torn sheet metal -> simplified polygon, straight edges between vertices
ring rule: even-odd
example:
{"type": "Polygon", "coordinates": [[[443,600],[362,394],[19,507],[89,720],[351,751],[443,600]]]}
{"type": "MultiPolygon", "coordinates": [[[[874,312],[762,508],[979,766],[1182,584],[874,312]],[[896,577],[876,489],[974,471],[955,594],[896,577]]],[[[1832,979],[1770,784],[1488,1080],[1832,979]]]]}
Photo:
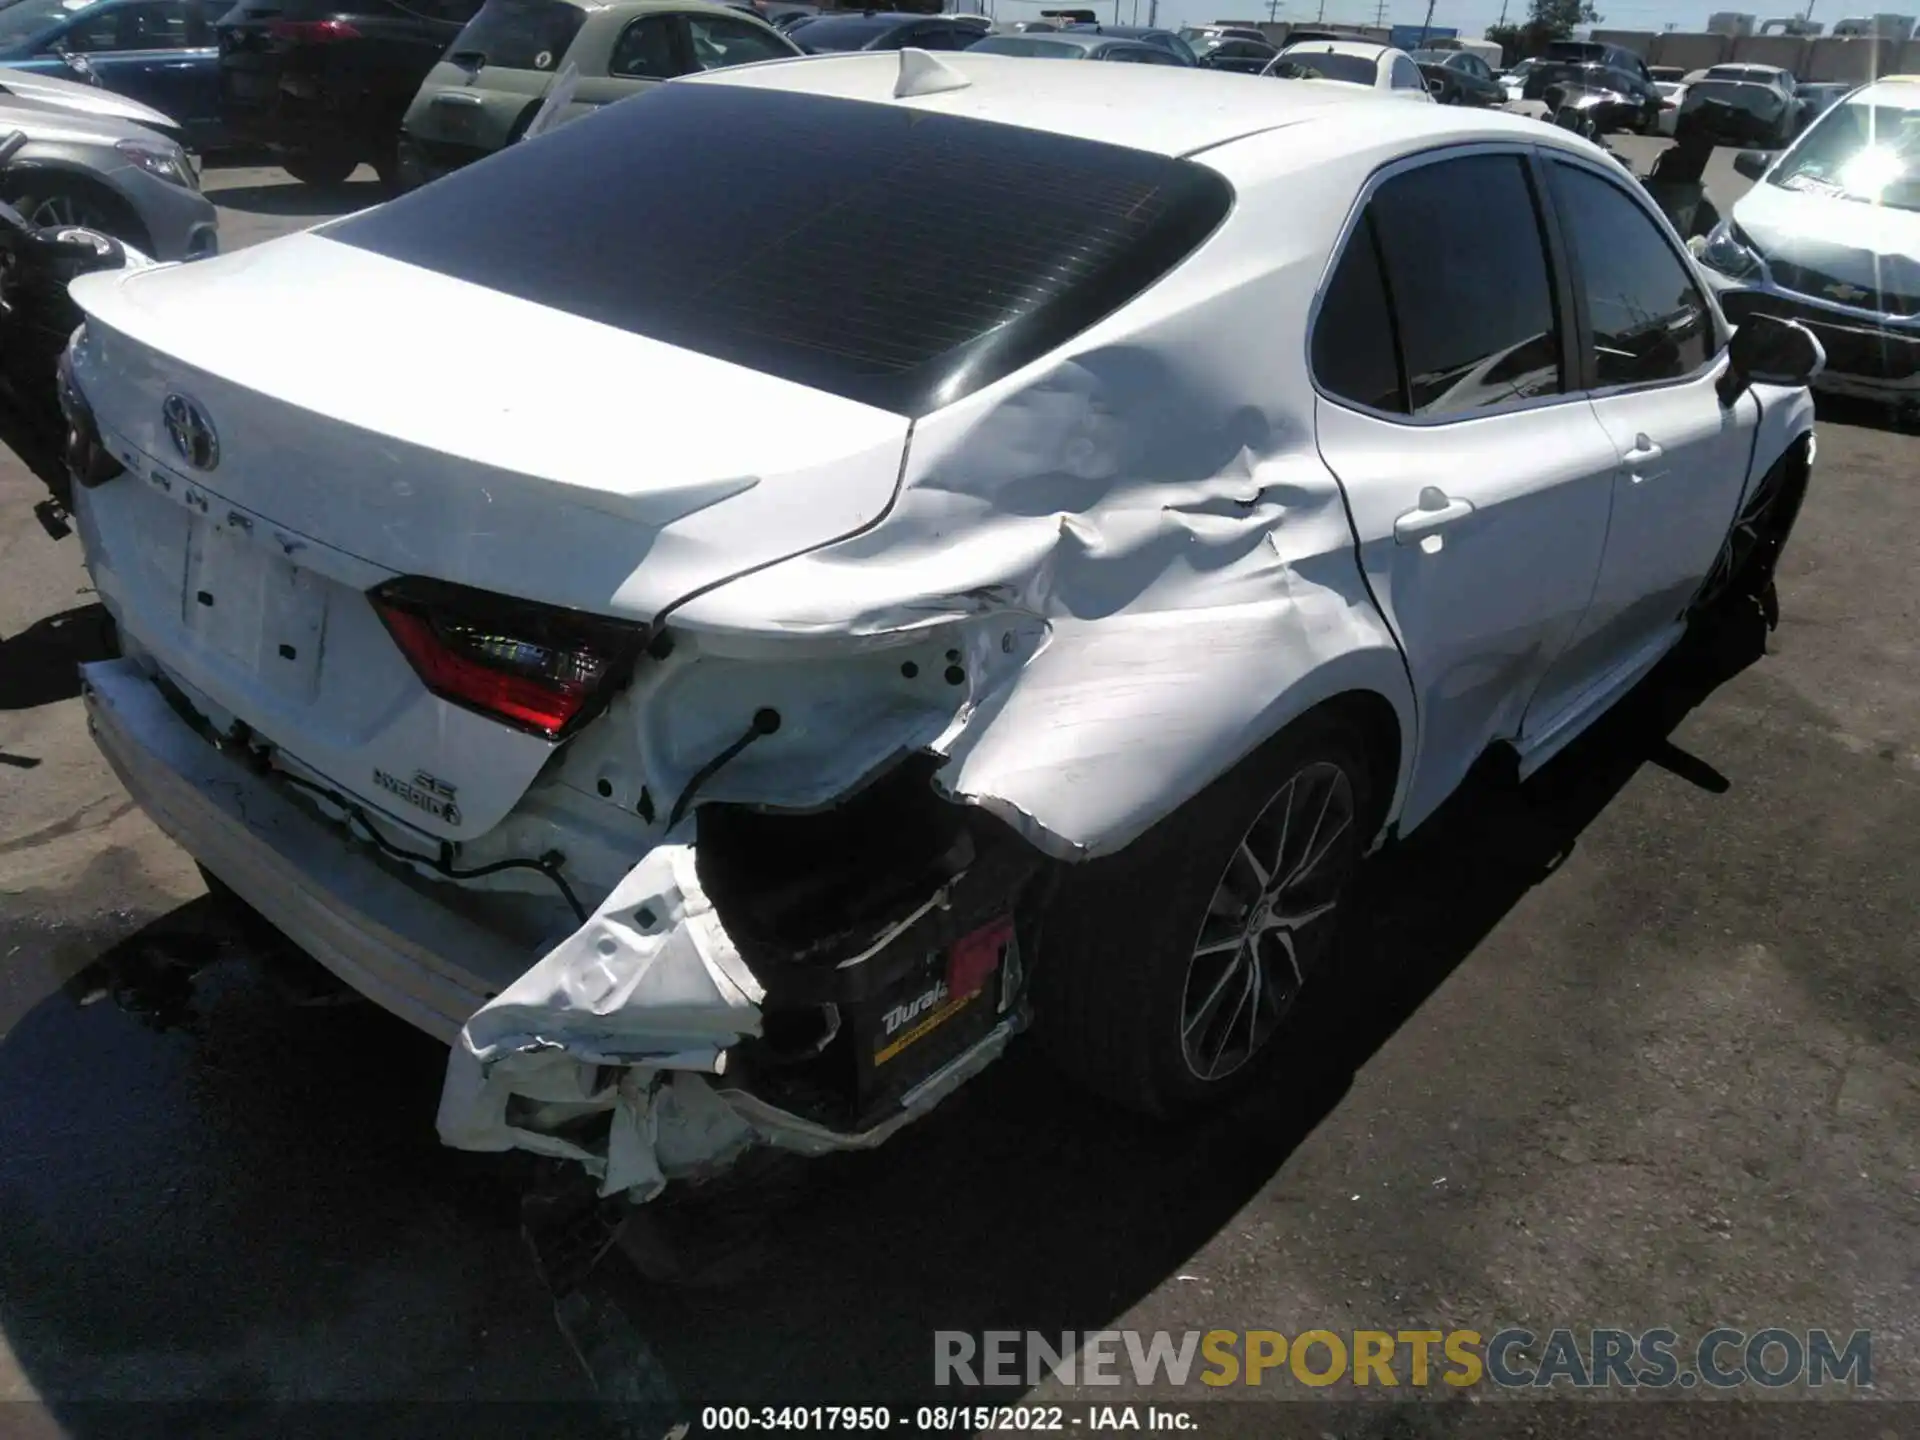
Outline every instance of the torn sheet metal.
{"type": "MultiPolygon", "coordinates": [[[[1356,564],[1345,500],[1317,450],[1304,346],[1308,305],[1352,197],[1309,172],[1293,187],[1249,186],[1242,209],[1287,205],[1285,214],[1239,216],[1204,245],[1209,263],[1178,268],[1129,307],[1083,334],[1070,355],[1029,367],[915,423],[900,490],[885,517],[861,534],[734,580],[680,606],[671,619],[705,643],[745,649],[755,636],[870,645],[879,637],[950,636],[968,674],[931,749],[951,759],[935,780],[951,797],[989,809],[1053,856],[1077,860],[1122,848],[1306,709],[1347,690],[1384,697],[1411,742],[1417,723],[1402,658],[1356,564]],[[1017,665],[972,667],[990,659],[999,635],[1017,665]]],[[[1403,791],[1414,747],[1407,743],[1395,791],[1403,791]]],[[[1232,146],[1207,158],[1232,174],[1232,146]]]]}
{"type": "MultiPolygon", "coordinates": [[[[1058,355],[917,421],[892,506],[862,532],[688,596],[667,611],[674,653],[644,670],[605,727],[582,737],[566,767],[645,775],[663,812],[709,758],[747,732],[760,707],[781,717],[704,778],[701,800],[799,809],[828,806],[905,749],[946,757],[933,782],[949,799],[990,810],[1041,850],[1072,861],[1111,852],[1145,832],[1307,708],[1349,690],[1384,698],[1410,741],[1417,731],[1405,666],[1359,570],[1344,496],[1317,451],[1304,353],[1273,338],[1306,333],[1306,308],[1350,197],[1318,196],[1309,176],[1299,188],[1252,187],[1287,212],[1225,227],[1208,266],[1182,268],[1058,355]]],[[[694,877],[690,848],[650,854],[587,925],[470,1022],[450,1072],[441,1130],[450,1143],[573,1154],[614,1190],[649,1196],[668,1180],[762,1142],[810,1152],[880,1143],[997,1055],[1019,1023],[1016,1016],[921,1083],[881,1125],[853,1134],[789,1114],[729,1083],[725,1047],[758,1026],[758,991],[694,877]],[[614,1112],[603,1151],[562,1138],[582,1106],[614,1112]]]]}
{"type": "Polygon", "coordinates": [[[676,1071],[719,1073],[728,1046],[758,1031],[761,988],[743,962],[700,885],[691,848],[682,842],[659,845],[616,887],[589,920],[468,1020],[451,1054],[437,1122],[442,1141],[459,1148],[494,1151],[515,1148],[579,1161],[604,1182],[603,1193],[632,1189],[648,1197],[664,1183],[663,1159],[680,1166],[737,1154],[750,1137],[696,1084],[655,1089],[658,1077],[676,1071]],[[567,1124],[609,1110],[613,1125],[602,1150],[566,1137],[567,1124]]]}

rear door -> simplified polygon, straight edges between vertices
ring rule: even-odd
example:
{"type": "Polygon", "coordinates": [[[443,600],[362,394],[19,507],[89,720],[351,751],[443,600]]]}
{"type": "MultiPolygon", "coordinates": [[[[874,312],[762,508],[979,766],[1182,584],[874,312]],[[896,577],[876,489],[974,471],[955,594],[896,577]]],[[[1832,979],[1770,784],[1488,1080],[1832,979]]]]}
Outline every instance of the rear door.
{"type": "Polygon", "coordinates": [[[1490,742],[1517,735],[1526,708],[1584,617],[1600,566],[1617,455],[1584,397],[1577,394],[1564,277],[1527,155],[1518,149],[1481,148],[1420,157],[1377,176],[1322,293],[1311,336],[1319,448],[1348,498],[1366,578],[1404,650],[1420,710],[1418,754],[1404,818],[1412,826],[1444,799],[1490,742]]]}
{"type": "MultiPolygon", "coordinates": [[[[1758,403],[1749,395],[1723,408],[1715,388],[1728,363],[1714,314],[1669,232],[1625,183],[1570,156],[1545,162],[1562,233],[1576,265],[1575,308],[1583,352],[1580,361],[1596,417],[1619,456],[1607,542],[1592,606],[1556,675],[1563,700],[1582,677],[1603,674],[1672,643],[1688,604],[1725,540],[1748,475],[1758,403]]],[[[1546,694],[1526,722],[1529,733],[1552,726],[1552,696],[1546,694]]]]}

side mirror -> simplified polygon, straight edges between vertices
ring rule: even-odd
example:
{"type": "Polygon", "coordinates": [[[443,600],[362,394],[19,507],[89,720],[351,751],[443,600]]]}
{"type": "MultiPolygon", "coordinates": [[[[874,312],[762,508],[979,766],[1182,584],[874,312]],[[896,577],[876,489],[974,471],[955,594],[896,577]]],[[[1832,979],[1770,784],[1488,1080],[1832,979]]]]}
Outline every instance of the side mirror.
{"type": "Polygon", "coordinates": [[[1736,155],[1733,162],[1733,167],[1738,174],[1751,180],[1760,180],[1775,158],[1773,153],[1759,150],[1743,150],[1736,155]]]}
{"type": "Polygon", "coordinates": [[[1752,315],[1736,329],[1729,347],[1729,366],[1717,385],[1722,404],[1730,405],[1753,383],[1794,387],[1805,386],[1819,374],[1825,363],[1824,349],[1813,333],[1802,324],[1763,314],[1752,315]]]}

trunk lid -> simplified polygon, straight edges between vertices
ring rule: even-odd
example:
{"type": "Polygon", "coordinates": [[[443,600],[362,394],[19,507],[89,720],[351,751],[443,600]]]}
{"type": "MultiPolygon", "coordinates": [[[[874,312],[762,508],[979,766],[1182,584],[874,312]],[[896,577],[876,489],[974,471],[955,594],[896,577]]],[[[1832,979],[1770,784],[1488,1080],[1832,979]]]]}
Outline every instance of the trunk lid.
{"type": "Polygon", "coordinates": [[[905,418],[307,234],[189,266],[83,278],[72,291],[89,320],[74,375],[104,434],[135,472],[87,493],[89,552],[101,590],[139,642],[180,679],[352,795],[437,836],[472,838],[505,816],[553,746],[430,695],[381,624],[364,592],[393,575],[415,575],[598,615],[646,621],[687,592],[845,535],[875,520],[892,500],[908,430],[905,418]],[[169,397],[191,405],[218,449],[176,444],[168,424],[169,397]]]}

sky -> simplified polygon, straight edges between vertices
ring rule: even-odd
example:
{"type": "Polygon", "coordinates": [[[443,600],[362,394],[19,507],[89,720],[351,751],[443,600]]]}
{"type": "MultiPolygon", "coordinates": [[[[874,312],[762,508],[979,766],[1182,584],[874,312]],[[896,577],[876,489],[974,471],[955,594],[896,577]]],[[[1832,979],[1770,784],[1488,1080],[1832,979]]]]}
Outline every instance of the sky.
{"type": "MultiPolygon", "coordinates": [[[[1761,19],[1804,12],[1806,0],[1789,0],[1769,6],[1753,0],[1722,0],[1718,5],[1678,6],[1653,0],[1596,0],[1604,27],[1660,31],[1670,25],[1679,30],[1701,30],[1712,11],[1748,9],[1761,19]]],[[[1158,24],[1171,28],[1218,19],[1268,19],[1268,0],[1159,0],[1158,24]]],[[[1070,4],[1094,9],[1104,21],[1118,5],[1120,24],[1146,23],[1151,0],[985,0],[997,18],[1011,19],[1070,4]]],[[[1502,0],[1435,0],[1432,25],[1455,27],[1462,36],[1476,37],[1501,17],[1502,0]]],[[[1325,0],[1324,20],[1372,24],[1378,0],[1325,0]]],[[[1386,23],[1421,24],[1426,17],[1426,0],[1386,0],[1386,23]]],[[[1321,20],[1320,0],[1281,0],[1273,19],[1303,21],[1321,20]]],[[[1815,0],[1815,19],[1831,8],[1829,20],[1899,8],[1860,0],[1851,6],[1815,0]]],[[[1524,19],[1527,0],[1509,0],[1508,20],[1524,19]]]]}

